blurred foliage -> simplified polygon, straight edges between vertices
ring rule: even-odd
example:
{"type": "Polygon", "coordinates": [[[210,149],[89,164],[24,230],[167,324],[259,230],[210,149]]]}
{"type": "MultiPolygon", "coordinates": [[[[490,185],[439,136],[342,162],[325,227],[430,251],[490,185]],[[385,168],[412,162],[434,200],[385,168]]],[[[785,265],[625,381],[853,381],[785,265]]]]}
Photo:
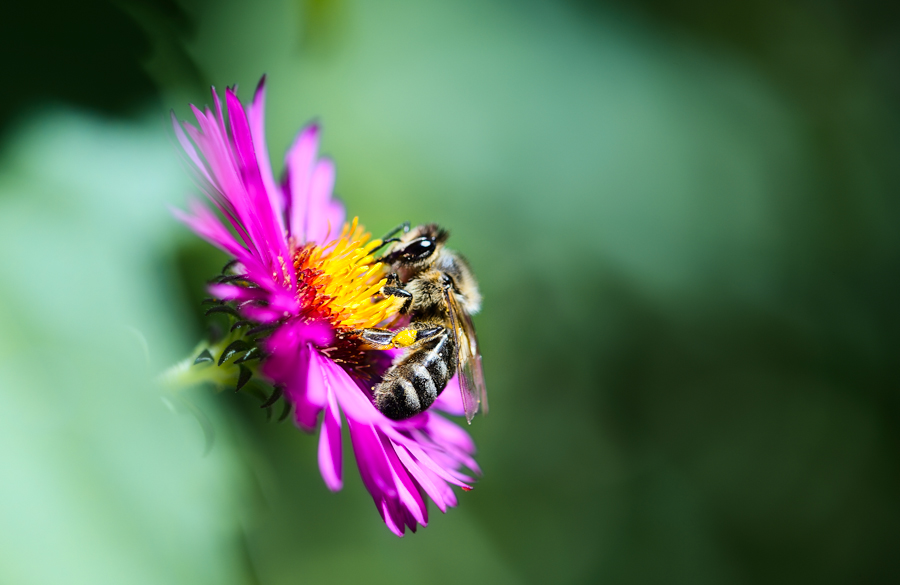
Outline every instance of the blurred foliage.
{"type": "Polygon", "coordinates": [[[5,278],[1,284],[0,440],[2,477],[14,477],[0,493],[0,581],[53,583],[55,576],[114,575],[122,567],[150,582],[366,583],[434,582],[617,583],[895,582],[899,578],[900,389],[900,229],[900,131],[900,19],[890,3],[752,1],[735,5],[696,0],[478,2],[275,0],[256,2],[99,2],[90,28],[61,9],[47,26],[61,33],[42,42],[30,7],[18,8],[32,27],[16,27],[19,60],[3,65],[7,77],[30,75],[2,111],[22,129],[6,137],[0,170],[5,278]],[[115,336],[128,325],[146,337],[155,372],[187,350],[206,327],[196,304],[225,259],[165,217],[165,202],[179,205],[189,188],[160,119],[169,106],[186,119],[188,101],[207,103],[206,85],[239,85],[245,99],[262,73],[269,73],[268,134],[275,165],[300,126],[315,117],[324,122],[324,148],[338,163],[338,193],[376,235],[404,220],[442,222],[479,276],[487,302],[477,318],[493,412],[472,425],[486,477],[447,516],[434,513],[430,526],[399,541],[385,530],[351,466],[345,491],[331,495],[317,476],[314,440],[288,425],[269,424],[252,396],[192,394],[217,430],[216,444],[206,460],[196,422],[159,411],[134,348],[115,336]],[[133,117],[129,123],[36,110],[48,100],[133,117]],[[85,530],[84,547],[51,566],[22,551],[68,546],[85,530]],[[42,51],[50,46],[70,51],[57,64],[42,51]],[[117,564],[98,553],[115,545],[117,564]],[[141,474],[134,484],[113,479],[141,474]]]}
{"type": "MultiPolygon", "coordinates": [[[[158,130],[67,114],[48,114],[9,140],[0,168],[0,243],[6,251],[0,262],[0,399],[0,583],[241,583],[247,568],[232,551],[242,538],[239,523],[248,510],[240,504],[252,490],[227,424],[220,421],[219,449],[203,459],[203,435],[181,400],[166,408],[153,376],[188,348],[191,341],[178,329],[186,312],[167,304],[165,296],[179,285],[174,277],[172,248],[178,240],[163,202],[179,199],[186,185],[166,139],[158,130]]],[[[205,406],[209,418],[221,421],[216,406],[205,406]]],[[[190,400],[206,402],[203,393],[190,400]]]]}

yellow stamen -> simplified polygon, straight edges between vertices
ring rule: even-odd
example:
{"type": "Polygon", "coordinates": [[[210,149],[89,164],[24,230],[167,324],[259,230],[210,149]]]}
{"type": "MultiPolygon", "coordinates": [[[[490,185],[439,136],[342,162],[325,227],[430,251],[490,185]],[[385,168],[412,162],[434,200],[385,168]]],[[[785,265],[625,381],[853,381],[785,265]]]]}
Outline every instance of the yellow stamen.
{"type": "Polygon", "coordinates": [[[349,331],[356,329],[375,327],[397,314],[404,300],[394,297],[376,299],[376,295],[386,283],[387,270],[383,264],[376,261],[371,252],[382,244],[381,240],[370,240],[371,236],[358,224],[358,218],[354,218],[351,223],[344,225],[338,238],[322,246],[310,246],[301,250],[296,257],[296,267],[303,284],[316,290],[316,306],[321,302],[321,310],[328,315],[333,326],[349,331]]]}

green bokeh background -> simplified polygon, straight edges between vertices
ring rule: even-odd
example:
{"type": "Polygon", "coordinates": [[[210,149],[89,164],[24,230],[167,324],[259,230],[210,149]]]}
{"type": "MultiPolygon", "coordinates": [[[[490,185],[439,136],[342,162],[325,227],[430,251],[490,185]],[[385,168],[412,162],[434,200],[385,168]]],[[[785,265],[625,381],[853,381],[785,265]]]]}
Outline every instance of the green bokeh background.
{"type": "Polygon", "coordinates": [[[698,0],[579,1],[151,0],[10,5],[0,23],[5,88],[0,102],[0,583],[238,583],[892,583],[900,581],[900,190],[900,18],[890,2],[751,1],[735,5],[698,0]],[[209,103],[207,87],[237,84],[246,100],[262,73],[268,74],[268,137],[275,168],[298,128],[313,118],[324,124],[323,150],[338,162],[337,193],[376,235],[404,220],[445,224],[479,276],[486,303],[477,319],[492,409],[471,426],[486,476],[445,515],[433,508],[430,526],[399,540],[384,527],[349,459],[344,491],[330,494],[317,473],[315,439],[286,424],[269,423],[251,396],[196,389],[188,395],[216,434],[208,455],[199,421],[182,406],[162,401],[153,377],[187,352],[206,330],[197,302],[225,259],[172,220],[167,206],[182,206],[192,188],[168,128],[167,111],[189,117],[188,103],[209,103]]]}

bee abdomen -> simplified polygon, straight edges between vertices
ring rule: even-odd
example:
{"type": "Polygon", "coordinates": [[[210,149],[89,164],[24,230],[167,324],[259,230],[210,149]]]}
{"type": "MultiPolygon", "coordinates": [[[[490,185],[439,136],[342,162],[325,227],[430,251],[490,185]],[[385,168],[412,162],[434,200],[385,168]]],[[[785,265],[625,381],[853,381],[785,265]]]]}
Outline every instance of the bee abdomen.
{"type": "Polygon", "coordinates": [[[445,331],[410,354],[406,358],[386,372],[381,383],[376,386],[374,394],[377,408],[388,417],[395,420],[402,420],[413,416],[427,409],[444,389],[449,379],[456,370],[456,352],[449,332],[445,331]]]}

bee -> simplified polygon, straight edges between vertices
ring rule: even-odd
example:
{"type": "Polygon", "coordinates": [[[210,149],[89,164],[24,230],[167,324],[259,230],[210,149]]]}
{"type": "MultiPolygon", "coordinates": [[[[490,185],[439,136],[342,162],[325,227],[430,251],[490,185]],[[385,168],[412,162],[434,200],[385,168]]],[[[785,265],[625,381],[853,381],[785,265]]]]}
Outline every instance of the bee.
{"type": "Polygon", "coordinates": [[[388,370],[373,390],[376,407],[389,418],[396,420],[406,419],[426,410],[444,390],[449,380],[458,372],[464,410],[469,424],[479,409],[487,412],[487,400],[480,353],[471,316],[480,309],[481,299],[476,280],[466,260],[459,254],[444,247],[450,233],[435,224],[421,225],[411,230],[407,222],[382,239],[388,246],[381,260],[393,270],[380,294],[404,299],[399,314],[409,316],[409,324],[397,330],[370,328],[354,332],[369,349],[408,348],[408,352],[388,370]],[[390,237],[403,230],[401,237],[390,237]]]}

